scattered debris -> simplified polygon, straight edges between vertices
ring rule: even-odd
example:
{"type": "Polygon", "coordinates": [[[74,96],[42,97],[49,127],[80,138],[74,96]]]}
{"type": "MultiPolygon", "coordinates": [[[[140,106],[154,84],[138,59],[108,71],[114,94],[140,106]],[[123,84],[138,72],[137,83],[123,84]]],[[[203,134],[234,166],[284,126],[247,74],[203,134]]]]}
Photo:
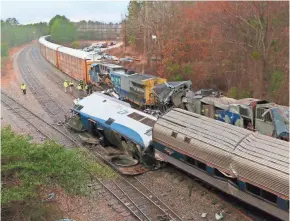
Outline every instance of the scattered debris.
{"type": "Polygon", "coordinates": [[[218,213],[220,214],[216,213],[215,216],[216,220],[222,220],[223,218],[223,217],[222,213],[218,213]]]}
{"type": "Polygon", "coordinates": [[[60,221],[75,221],[77,220],[69,219],[66,218],[64,219],[57,220],[60,221]]]}
{"type": "Polygon", "coordinates": [[[48,202],[53,200],[54,198],[55,200],[55,193],[54,192],[50,193],[47,199],[41,201],[44,202],[48,202]]]}
{"type": "Polygon", "coordinates": [[[201,217],[204,218],[206,218],[207,214],[208,213],[202,213],[201,217]]]}

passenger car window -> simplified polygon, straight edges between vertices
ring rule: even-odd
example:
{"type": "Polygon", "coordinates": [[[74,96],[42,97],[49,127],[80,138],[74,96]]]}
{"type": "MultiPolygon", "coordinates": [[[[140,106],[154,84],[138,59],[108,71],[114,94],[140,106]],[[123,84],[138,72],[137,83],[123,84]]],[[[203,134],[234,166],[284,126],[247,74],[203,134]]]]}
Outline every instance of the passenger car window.
{"type": "Polygon", "coordinates": [[[171,136],[175,138],[177,137],[177,133],[176,132],[172,132],[171,136]]]}
{"type": "Polygon", "coordinates": [[[107,125],[111,125],[115,120],[111,118],[110,118],[105,122],[107,125]]]}

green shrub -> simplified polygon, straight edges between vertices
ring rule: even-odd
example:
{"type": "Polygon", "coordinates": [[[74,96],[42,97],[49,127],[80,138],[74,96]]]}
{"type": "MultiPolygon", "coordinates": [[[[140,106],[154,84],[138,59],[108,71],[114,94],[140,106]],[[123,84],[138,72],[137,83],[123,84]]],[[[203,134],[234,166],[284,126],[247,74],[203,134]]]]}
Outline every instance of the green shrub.
{"type": "Polygon", "coordinates": [[[260,57],[260,53],[257,51],[253,51],[252,53],[252,57],[254,60],[258,60],[260,57]]]}
{"type": "Polygon", "coordinates": [[[8,56],[8,48],[7,44],[3,43],[1,45],[1,57],[5,57],[8,56]]]}
{"type": "Polygon", "coordinates": [[[232,98],[237,98],[238,96],[238,88],[236,87],[231,87],[228,92],[228,96],[232,98]]]}
{"type": "Polygon", "coordinates": [[[14,133],[9,126],[2,130],[1,136],[2,152],[2,199],[1,204],[4,205],[12,201],[21,201],[37,197],[37,188],[42,187],[60,187],[70,194],[85,194],[87,193],[84,187],[90,180],[91,175],[95,175],[107,177],[113,177],[115,173],[108,167],[102,166],[95,161],[95,159],[89,157],[85,152],[78,149],[67,149],[60,145],[54,142],[47,142],[43,144],[37,144],[29,142],[29,138],[26,136],[21,136],[14,133]]]}
{"type": "Polygon", "coordinates": [[[79,42],[78,41],[74,41],[72,44],[72,48],[78,49],[80,46],[79,42]]]}
{"type": "Polygon", "coordinates": [[[281,86],[284,81],[284,72],[282,71],[273,71],[275,72],[271,73],[270,78],[270,93],[272,94],[276,92],[281,86]]]}

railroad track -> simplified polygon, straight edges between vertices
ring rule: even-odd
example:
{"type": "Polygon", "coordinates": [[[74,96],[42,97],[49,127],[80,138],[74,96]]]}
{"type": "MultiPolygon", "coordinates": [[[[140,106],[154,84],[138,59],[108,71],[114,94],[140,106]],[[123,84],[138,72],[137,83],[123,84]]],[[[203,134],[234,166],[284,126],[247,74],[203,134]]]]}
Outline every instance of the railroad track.
{"type": "MultiPolygon", "coordinates": [[[[138,188],[125,179],[124,177],[120,176],[118,180],[114,181],[109,181],[103,182],[99,179],[97,179],[100,184],[125,208],[126,208],[129,213],[138,220],[161,220],[182,220],[162,202],[156,200],[159,198],[149,191],[147,187],[143,186],[143,188],[141,182],[138,187],[138,188]]],[[[60,121],[65,118],[62,118],[66,112],[64,108],[59,105],[51,96],[47,91],[43,85],[37,80],[29,66],[28,67],[27,61],[24,56],[28,54],[27,53],[28,47],[19,54],[18,61],[19,67],[22,74],[27,84],[32,91],[36,98],[39,102],[53,119],[60,121]],[[57,113],[56,110],[51,110],[52,106],[57,108],[57,113]]],[[[80,144],[79,140],[70,137],[70,132],[66,129],[63,133],[73,140],[73,142],[83,149],[92,156],[99,160],[100,158],[84,147],[80,144]]]]}
{"type": "MultiPolygon", "coordinates": [[[[117,199],[119,203],[123,206],[138,220],[166,220],[166,218],[170,218],[167,220],[181,220],[181,218],[179,217],[172,211],[159,199],[152,193],[151,195],[148,188],[144,186],[141,182],[138,183],[136,178],[128,178],[120,177],[115,183],[109,182],[102,182],[100,179],[99,181],[104,188],[113,196],[117,199]],[[152,213],[149,211],[154,211],[152,213]]],[[[98,156],[95,153],[94,155],[103,161],[102,156],[98,156]]],[[[254,220],[260,220],[255,217],[254,220]]],[[[49,72],[45,73],[49,75],[49,72]]]]}
{"type": "MultiPolygon", "coordinates": [[[[40,49],[38,49],[33,46],[30,49],[31,52],[29,54],[31,59],[38,68],[42,70],[43,73],[62,90],[63,90],[63,83],[65,79],[61,77],[60,76],[56,69],[41,56],[38,50],[40,49]]],[[[76,87],[78,82],[70,77],[66,75],[66,79],[67,79],[74,82],[74,87],[76,87]]],[[[73,90],[73,91],[74,92],[69,94],[74,98],[77,98],[77,91],[73,90]]]]}
{"type": "Polygon", "coordinates": [[[34,75],[30,68],[27,64],[27,60],[25,58],[25,53],[27,49],[26,47],[19,55],[17,60],[19,67],[21,73],[25,81],[29,88],[35,96],[35,97],[44,109],[55,122],[59,122],[63,121],[65,113],[67,112],[60,104],[55,101],[55,100],[45,88],[34,75]]]}
{"type": "MultiPolygon", "coordinates": [[[[111,189],[113,194],[119,197],[118,201],[121,201],[130,208],[130,212],[132,209],[139,220],[154,220],[167,221],[172,220],[181,221],[182,219],[172,210],[159,198],[152,192],[136,177],[130,177],[120,176],[118,180],[112,184],[110,182],[107,186],[104,182],[105,188],[111,189]]],[[[104,162],[108,165],[112,166],[112,163],[104,157],[104,154],[109,152],[100,145],[99,145],[93,150],[92,154],[100,160],[104,162]]],[[[117,168],[113,166],[113,167],[117,172],[117,168]]]]}
{"type": "Polygon", "coordinates": [[[76,144],[74,140],[68,136],[55,126],[44,120],[40,117],[21,104],[13,98],[8,95],[2,91],[1,92],[1,101],[4,105],[8,107],[8,110],[10,110],[16,115],[31,126],[39,133],[44,137],[50,139],[48,140],[52,140],[56,141],[62,145],[70,147],[75,146],[76,144]]]}

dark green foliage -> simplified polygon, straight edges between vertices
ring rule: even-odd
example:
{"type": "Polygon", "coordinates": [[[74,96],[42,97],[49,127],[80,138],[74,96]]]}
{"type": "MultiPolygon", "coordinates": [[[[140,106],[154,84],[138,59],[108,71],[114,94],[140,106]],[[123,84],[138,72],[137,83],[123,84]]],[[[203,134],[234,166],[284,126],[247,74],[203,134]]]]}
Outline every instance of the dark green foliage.
{"type": "Polygon", "coordinates": [[[27,43],[35,39],[37,39],[41,36],[48,34],[48,28],[47,23],[42,22],[33,24],[25,25],[20,25],[16,19],[14,18],[9,18],[5,21],[1,20],[1,46],[4,46],[4,50],[1,50],[1,55],[2,57],[7,49],[7,53],[9,48],[21,45],[25,43],[27,43]]]}
{"type": "Polygon", "coordinates": [[[80,45],[78,41],[74,41],[73,43],[72,41],[72,48],[78,49],[80,46],[80,45]]]}
{"type": "Polygon", "coordinates": [[[232,97],[230,98],[240,99],[245,98],[249,98],[253,96],[252,91],[247,90],[236,87],[231,87],[229,91],[228,92],[227,96],[232,97]]]}
{"type": "Polygon", "coordinates": [[[7,44],[3,43],[2,45],[1,43],[1,57],[9,56],[8,55],[8,48],[7,44]]]}
{"type": "Polygon", "coordinates": [[[50,20],[48,25],[49,27],[49,33],[51,33],[52,28],[54,21],[59,20],[63,20],[69,22],[69,19],[68,19],[64,16],[57,15],[55,16],[50,20]]]}
{"type": "Polygon", "coordinates": [[[77,40],[77,35],[76,26],[71,22],[63,16],[64,17],[61,16],[57,18],[52,18],[54,19],[52,23],[50,34],[51,34],[51,39],[53,42],[60,43],[68,43],[77,40]]]}
{"type": "Polygon", "coordinates": [[[23,201],[37,197],[39,188],[52,187],[60,187],[69,193],[74,194],[86,194],[85,184],[89,182],[91,175],[106,176],[113,176],[113,173],[109,167],[102,166],[95,161],[95,159],[88,157],[86,153],[77,149],[67,149],[53,142],[47,142],[43,144],[34,144],[30,142],[28,137],[16,135],[9,127],[3,129],[1,134],[2,154],[2,169],[1,173],[2,177],[2,198],[1,205],[7,205],[11,202],[16,201],[23,201]]]}
{"type": "Polygon", "coordinates": [[[236,87],[231,87],[229,91],[228,92],[228,96],[232,98],[237,98],[238,96],[238,88],[236,87]]]}
{"type": "Polygon", "coordinates": [[[270,79],[270,93],[274,93],[280,88],[284,81],[284,72],[282,71],[275,71],[271,74],[270,79]]]}

